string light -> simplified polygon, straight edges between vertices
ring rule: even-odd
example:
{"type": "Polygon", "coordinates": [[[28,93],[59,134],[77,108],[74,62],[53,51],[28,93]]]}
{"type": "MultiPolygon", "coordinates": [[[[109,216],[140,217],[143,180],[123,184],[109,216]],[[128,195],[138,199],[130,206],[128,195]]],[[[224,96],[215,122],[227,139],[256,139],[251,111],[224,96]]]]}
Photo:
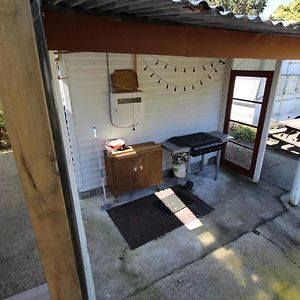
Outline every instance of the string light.
{"type": "Polygon", "coordinates": [[[194,73],[197,68],[203,68],[203,70],[206,70],[206,66],[208,66],[215,63],[219,61],[221,64],[221,59],[214,59],[213,61],[209,62],[208,62],[204,64],[193,66],[187,66],[171,64],[170,63],[165,61],[162,59],[152,55],[151,56],[154,60],[155,58],[155,65],[161,64],[164,65],[164,68],[167,68],[168,66],[177,67],[177,69],[182,69],[188,71],[188,69],[191,69],[194,73]]]}
{"type": "MultiPolygon", "coordinates": [[[[154,77],[153,76],[157,78],[157,84],[160,84],[162,81],[166,83],[165,89],[169,89],[170,84],[171,85],[174,92],[175,92],[179,91],[178,88],[182,89],[185,93],[187,90],[187,85],[177,85],[177,84],[166,82],[168,81],[162,78],[156,73],[154,71],[147,63],[143,57],[141,56],[143,60],[146,65],[143,70],[148,70],[152,73],[150,73],[150,77],[154,77]]],[[[211,73],[218,73],[217,66],[213,62],[209,62],[209,63],[200,66],[205,70],[206,70],[205,65],[209,64],[212,68],[212,69],[208,74],[204,75],[201,79],[189,84],[188,85],[189,86],[194,90],[198,83],[201,86],[203,86],[206,78],[210,80],[212,79],[211,73]]],[[[177,66],[164,62],[161,60],[157,59],[155,63],[155,65],[157,65],[161,62],[165,63],[164,69],[166,69],[169,65],[174,67],[174,72],[176,72],[178,68],[182,68],[183,72],[186,73],[187,69],[192,69],[193,73],[194,72],[196,71],[196,67],[185,67],[177,66]]],[[[217,62],[223,65],[225,62],[218,58],[217,62]]]]}

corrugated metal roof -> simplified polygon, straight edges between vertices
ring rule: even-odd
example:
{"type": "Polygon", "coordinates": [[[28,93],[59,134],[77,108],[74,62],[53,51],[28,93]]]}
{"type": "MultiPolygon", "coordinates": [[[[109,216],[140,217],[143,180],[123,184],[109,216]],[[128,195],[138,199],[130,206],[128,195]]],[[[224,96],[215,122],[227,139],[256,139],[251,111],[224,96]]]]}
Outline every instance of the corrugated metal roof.
{"type": "Polygon", "coordinates": [[[44,0],[43,2],[50,7],[59,8],[65,8],[73,9],[78,12],[85,12],[90,11],[102,15],[145,19],[152,22],[164,22],[175,23],[183,25],[200,26],[205,27],[229,29],[233,30],[246,31],[274,34],[295,35],[300,37],[300,23],[273,22],[269,21],[262,21],[260,17],[246,16],[237,16],[230,12],[221,11],[217,8],[208,7],[208,10],[201,10],[193,11],[194,6],[190,2],[186,1],[175,2],[170,0],[81,0],[44,0]]]}

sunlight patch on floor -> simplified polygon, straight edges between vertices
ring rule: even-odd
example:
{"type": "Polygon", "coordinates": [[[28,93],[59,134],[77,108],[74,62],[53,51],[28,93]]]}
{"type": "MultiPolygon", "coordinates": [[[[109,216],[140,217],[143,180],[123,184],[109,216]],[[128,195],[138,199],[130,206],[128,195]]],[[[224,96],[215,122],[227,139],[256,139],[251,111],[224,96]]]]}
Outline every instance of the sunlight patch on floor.
{"type": "Polygon", "coordinates": [[[242,262],[240,258],[235,254],[233,250],[224,248],[219,248],[221,249],[216,250],[212,255],[218,260],[222,263],[223,267],[235,277],[237,282],[242,286],[245,287],[247,286],[247,279],[244,273],[244,267],[242,262]]]}
{"type": "Polygon", "coordinates": [[[205,246],[209,246],[216,242],[216,238],[208,231],[206,231],[197,236],[197,238],[201,243],[201,244],[205,246]]]}
{"type": "Polygon", "coordinates": [[[203,224],[194,214],[180,199],[174,192],[171,188],[169,188],[155,193],[155,194],[160,200],[183,224],[188,230],[193,230],[202,226],[203,224]],[[172,204],[169,205],[168,201],[164,201],[171,197],[177,198],[176,199],[176,201],[180,207],[183,207],[179,210],[177,212],[175,208],[171,206],[172,204]]]}

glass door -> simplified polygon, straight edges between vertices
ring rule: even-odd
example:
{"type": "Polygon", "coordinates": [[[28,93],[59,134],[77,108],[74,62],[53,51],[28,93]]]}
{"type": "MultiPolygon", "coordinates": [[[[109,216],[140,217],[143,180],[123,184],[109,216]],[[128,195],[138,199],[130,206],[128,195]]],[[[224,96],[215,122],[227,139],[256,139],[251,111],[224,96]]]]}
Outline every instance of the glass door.
{"type": "Polygon", "coordinates": [[[259,147],[261,140],[262,129],[263,129],[272,80],[273,76],[273,72],[269,71],[232,71],[230,80],[224,126],[224,133],[227,133],[233,137],[233,140],[229,141],[222,152],[222,163],[249,177],[253,177],[256,164],[259,147]]]}

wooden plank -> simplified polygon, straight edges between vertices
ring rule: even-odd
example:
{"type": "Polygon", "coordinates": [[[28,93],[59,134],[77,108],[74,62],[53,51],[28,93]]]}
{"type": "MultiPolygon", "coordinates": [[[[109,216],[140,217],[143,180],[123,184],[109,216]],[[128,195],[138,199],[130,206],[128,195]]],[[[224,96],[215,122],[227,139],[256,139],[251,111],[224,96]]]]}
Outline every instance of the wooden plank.
{"type": "Polygon", "coordinates": [[[160,24],[155,24],[147,22],[128,21],[117,18],[111,18],[89,14],[54,11],[49,9],[45,11],[45,28],[49,50],[61,50],[77,52],[82,51],[126,53],[166,55],[172,55],[194,57],[216,57],[239,58],[278,59],[300,59],[300,37],[291,36],[276,34],[264,34],[253,32],[239,31],[178,25],[160,24]]]}
{"type": "Polygon", "coordinates": [[[282,133],[280,134],[273,134],[272,137],[273,138],[285,143],[288,144],[292,145],[298,148],[300,148],[300,141],[299,143],[297,136],[298,138],[299,133],[295,134],[291,136],[287,133],[282,133]]]}
{"type": "Polygon", "coordinates": [[[295,130],[300,131],[300,119],[291,119],[293,120],[288,120],[282,121],[279,123],[285,126],[290,129],[294,129],[295,130]]]}
{"type": "Polygon", "coordinates": [[[35,235],[49,290],[52,299],[82,299],[74,252],[66,210],[52,137],[38,57],[33,29],[32,19],[29,1],[20,0],[12,1],[1,1],[0,10],[1,27],[0,32],[1,53],[0,60],[0,96],[7,122],[8,129],[27,206],[35,235]]]}

